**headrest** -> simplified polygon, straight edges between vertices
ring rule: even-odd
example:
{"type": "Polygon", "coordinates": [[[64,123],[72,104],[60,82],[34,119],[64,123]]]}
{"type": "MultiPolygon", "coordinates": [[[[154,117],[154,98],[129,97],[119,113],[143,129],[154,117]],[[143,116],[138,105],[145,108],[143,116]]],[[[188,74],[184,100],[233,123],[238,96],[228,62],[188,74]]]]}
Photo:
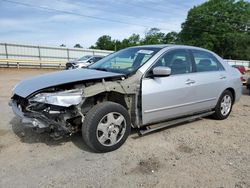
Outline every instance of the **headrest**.
{"type": "Polygon", "coordinates": [[[185,62],[181,59],[176,59],[173,61],[173,65],[183,65],[184,63],[185,62]]]}
{"type": "Polygon", "coordinates": [[[210,66],[212,63],[210,59],[203,59],[199,61],[199,65],[208,66],[210,66]]]}

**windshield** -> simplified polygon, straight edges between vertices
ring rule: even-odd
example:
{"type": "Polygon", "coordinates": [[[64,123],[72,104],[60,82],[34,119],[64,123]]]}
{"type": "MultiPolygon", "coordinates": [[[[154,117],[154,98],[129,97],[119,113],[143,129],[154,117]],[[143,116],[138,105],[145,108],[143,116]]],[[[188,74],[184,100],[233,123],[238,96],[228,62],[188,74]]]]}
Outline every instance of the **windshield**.
{"type": "Polygon", "coordinates": [[[122,50],[119,51],[110,55],[91,65],[88,68],[118,73],[129,74],[135,71],[140,67],[146,62],[162,48],[155,48],[157,47],[152,48],[146,47],[135,47],[133,48],[129,48],[122,50]]]}
{"type": "Polygon", "coordinates": [[[84,56],[80,58],[79,57],[78,61],[84,61],[89,59],[90,58],[92,57],[90,56],[84,56]]]}

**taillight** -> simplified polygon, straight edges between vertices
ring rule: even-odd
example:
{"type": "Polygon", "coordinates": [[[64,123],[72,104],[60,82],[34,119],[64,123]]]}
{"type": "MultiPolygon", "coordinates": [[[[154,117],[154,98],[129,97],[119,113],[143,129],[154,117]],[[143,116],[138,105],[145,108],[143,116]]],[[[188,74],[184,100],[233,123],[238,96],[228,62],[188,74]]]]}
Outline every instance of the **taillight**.
{"type": "Polygon", "coordinates": [[[246,82],[246,80],[242,75],[240,78],[242,82],[246,82]]]}

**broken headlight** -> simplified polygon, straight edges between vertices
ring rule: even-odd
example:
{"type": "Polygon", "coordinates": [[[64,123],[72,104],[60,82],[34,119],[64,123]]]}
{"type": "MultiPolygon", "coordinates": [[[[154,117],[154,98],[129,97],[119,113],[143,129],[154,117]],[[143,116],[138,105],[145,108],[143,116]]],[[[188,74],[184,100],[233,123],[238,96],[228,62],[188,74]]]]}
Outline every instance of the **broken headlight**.
{"type": "Polygon", "coordinates": [[[40,93],[29,99],[30,102],[36,102],[43,103],[60,106],[68,107],[72,105],[78,105],[83,99],[83,93],[82,89],[72,89],[74,90],[69,90],[57,92],[51,93],[40,93]]]}

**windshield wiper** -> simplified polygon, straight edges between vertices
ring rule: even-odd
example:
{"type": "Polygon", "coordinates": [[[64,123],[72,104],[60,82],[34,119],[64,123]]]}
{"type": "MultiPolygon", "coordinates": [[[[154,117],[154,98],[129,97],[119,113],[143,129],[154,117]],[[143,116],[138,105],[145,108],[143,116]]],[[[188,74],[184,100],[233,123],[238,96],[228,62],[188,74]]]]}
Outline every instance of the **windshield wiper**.
{"type": "Polygon", "coordinates": [[[103,71],[108,72],[108,70],[104,68],[94,68],[92,69],[103,71]]]}

